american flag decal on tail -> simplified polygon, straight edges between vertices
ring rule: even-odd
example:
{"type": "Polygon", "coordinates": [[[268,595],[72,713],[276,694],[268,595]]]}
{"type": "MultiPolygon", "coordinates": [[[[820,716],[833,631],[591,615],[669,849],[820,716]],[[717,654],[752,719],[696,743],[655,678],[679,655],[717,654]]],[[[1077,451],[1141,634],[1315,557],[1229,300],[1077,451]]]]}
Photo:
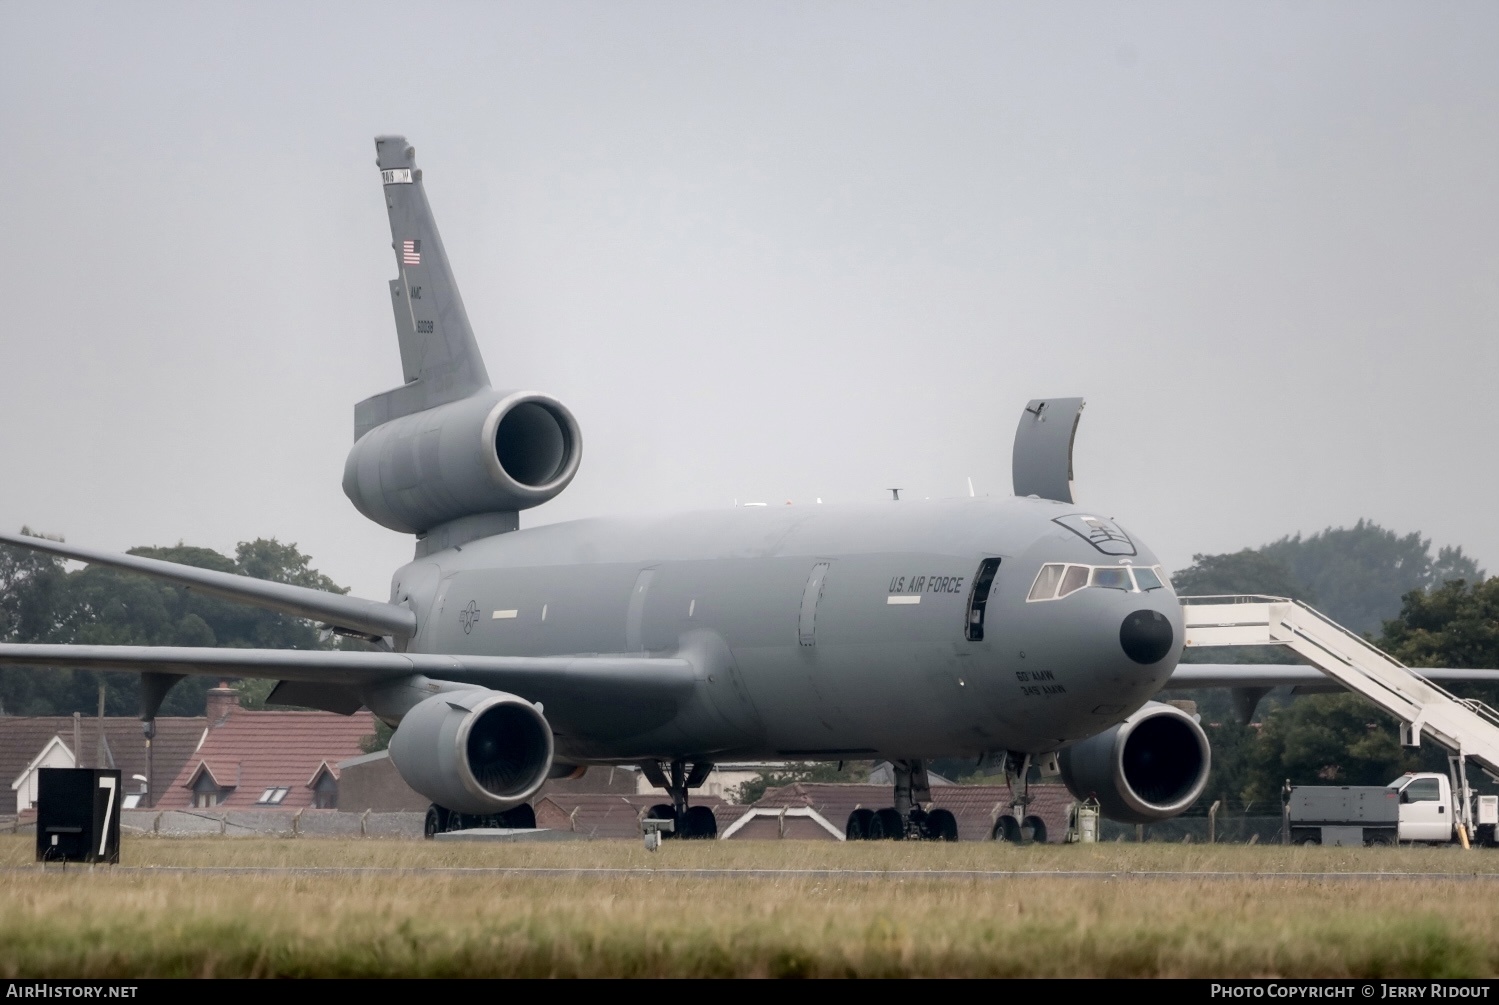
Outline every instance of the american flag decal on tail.
{"type": "Polygon", "coordinates": [[[421,264],[420,246],[420,240],[407,240],[403,241],[402,256],[404,265],[417,265],[421,264]]]}

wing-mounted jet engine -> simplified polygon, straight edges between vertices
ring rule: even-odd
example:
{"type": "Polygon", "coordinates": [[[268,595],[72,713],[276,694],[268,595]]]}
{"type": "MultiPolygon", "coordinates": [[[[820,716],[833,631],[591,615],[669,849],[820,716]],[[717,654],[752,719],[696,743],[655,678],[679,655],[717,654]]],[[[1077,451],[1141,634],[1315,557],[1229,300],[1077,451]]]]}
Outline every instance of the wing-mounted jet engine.
{"type": "Polygon", "coordinates": [[[1172,705],[1150,701],[1117,726],[1063,749],[1057,757],[1063,780],[1075,798],[1095,797],[1106,817],[1126,823],[1150,823],[1180,815],[1200,796],[1207,783],[1211,762],[1210,743],[1196,719],[1172,705]]]}
{"type": "Polygon", "coordinates": [[[572,481],[581,460],[582,436],[573,414],[557,399],[537,392],[493,390],[428,203],[413,149],[402,136],[385,136],[376,142],[399,276],[389,282],[405,384],[355,405],[355,444],[346,461],[342,487],[359,512],[386,528],[418,535],[418,556],[517,528],[519,511],[551,500],[572,481]]]}
{"type": "Polygon", "coordinates": [[[539,790],[551,771],[554,748],[552,729],[534,705],[512,694],[478,688],[434,695],[408,711],[389,742],[390,757],[407,783],[447,810],[479,816],[504,812],[522,804],[539,790]]]}

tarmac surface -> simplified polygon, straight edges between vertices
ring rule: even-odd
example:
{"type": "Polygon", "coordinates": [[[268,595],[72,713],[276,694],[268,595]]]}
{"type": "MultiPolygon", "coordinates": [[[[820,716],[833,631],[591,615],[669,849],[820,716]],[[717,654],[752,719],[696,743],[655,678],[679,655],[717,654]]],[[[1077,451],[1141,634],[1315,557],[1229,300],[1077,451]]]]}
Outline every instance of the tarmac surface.
{"type": "Polygon", "coordinates": [[[1107,881],[1140,880],[1298,881],[1478,881],[1499,882],[1499,872],[1477,873],[1391,871],[1325,872],[1180,871],[988,870],[941,870],[718,868],[504,867],[216,866],[103,866],[49,864],[24,866],[0,867],[0,875],[38,872],[87,872],[96,868],[123,875],[169,875],[174,874],[296,876],[399,876],[444,875],[505,878],[620,878],[889,880],[893,881],[1053,879],[1107,881]]]}

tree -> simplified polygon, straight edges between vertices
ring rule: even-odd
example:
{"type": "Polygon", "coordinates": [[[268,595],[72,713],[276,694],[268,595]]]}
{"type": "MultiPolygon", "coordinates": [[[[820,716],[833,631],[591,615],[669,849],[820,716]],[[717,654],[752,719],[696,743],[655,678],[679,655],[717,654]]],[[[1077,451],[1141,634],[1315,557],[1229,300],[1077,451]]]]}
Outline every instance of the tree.
{"type": "Polygon", "coordinates": [[[1430,553],[1430,540],[1415,532],[1402,536],[1361,518],[1352,528],[1329,528],[1303,539],[1299,533],[1259,548],[1265,556],[1284,562],[1295,578],[1317,597],[1321,611],[1356,633],[1376,632],[1384,621],[1396,617],[1401,608],[1401,598],[1412,590],[1433,590],[1449,580],[1479,581],[1484,573],[1459,547],[1443,547],[1434,559],[1430,553]]]}
{"type": "MultiPolygon", "coordinates": [[[[96,565],[67,573],[61,561],[23,549],[0,547],[0,639],[11,642],[311,649],[329,647],[311,622],[215,598],[159,580],[96,565]]],[[[310,559],[293,545],[268,538],[239,543],[234,559],[208,549],[185,546],[131,549],[133,554],[342,593],[347,591],[310,567],[310,559]]],[[[9,714],[50,715],[96,711],[99,674],[93,672],[4,668],[0,670],[0,705],[9,714]]],[[[205,693],[215,682],[210,678],[190,677],[171,689],[160,711],[164,715],[202,715],[205,693]]],[[[106,712],[117,715],[138,714],[139,678],[133,674],[103,674],[108,683],[106,712]]],[[[255,682],[242,688],[242,702],[262,704],[271,682],[255,682]]]]}
{"type": "Polygon", "coordinates": [[[1304,695],[1289,705],[1268,713],[1250,756],[1250,775],[1241,793],[1246,800],[1276,800],[1285,779],[1297,784],[1381,785],[1409,770],[1423,770],[1421,756],[1400,746],[1395,720],[1359,695],[1347,693],[1304,695]]]}
{"type": "Polygon", "coordinates": [[[1178,595],[1265,595],[1287,597],[1313,603],[1313,591],[1302,582],[1297,580],[1288,564],[1281,558],[1267,554],[1263,551],[1246,548],[1238,552],[1215,555],[1195,554],[1192,565],[1172,576],[1172,583],[1178,595]]]}

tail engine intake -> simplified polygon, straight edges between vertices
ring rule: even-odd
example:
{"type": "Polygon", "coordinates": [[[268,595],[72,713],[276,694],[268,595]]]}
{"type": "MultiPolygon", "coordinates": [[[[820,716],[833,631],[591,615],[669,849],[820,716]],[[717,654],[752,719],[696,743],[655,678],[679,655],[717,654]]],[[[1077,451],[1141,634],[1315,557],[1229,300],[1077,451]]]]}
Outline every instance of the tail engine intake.
{"type": "Polygon", "coordinates": [[[501,812],[522,804],[539,790],[551,771],[554,750],[551,726],[534,705],[515,695],[484,689],[443,693],[424,700],[405,715],[390,741],[390,756],[404,780],[418,792],[449,810],[479,815],[501,812]]]}
{"type": "Polygon", "coordinates": [[[1096,797],[1105,816],[1126,823],[1150,823],[1180,815],[1199,797],[1207,783],[1211,760],[1210,744],[1203,730],[1193,717],[1173,706],[1151,701],[1117,726],[1062,750],[1058,756],[1063,780],[1076,798],[1096,797]]]}
{"type": "Polygon", "coordinates": [[[355,444],[346,461],[343,489],[359,511],[380,525],[400,532],[421,534],[450,521],[491,513],[512,513],[542,504],[559,494],[572,480],[581,461],[582,436],[573,414],[558,400],[542,393],[483,390],[473,396],[388,421],[368,431],[355,444]]]}

